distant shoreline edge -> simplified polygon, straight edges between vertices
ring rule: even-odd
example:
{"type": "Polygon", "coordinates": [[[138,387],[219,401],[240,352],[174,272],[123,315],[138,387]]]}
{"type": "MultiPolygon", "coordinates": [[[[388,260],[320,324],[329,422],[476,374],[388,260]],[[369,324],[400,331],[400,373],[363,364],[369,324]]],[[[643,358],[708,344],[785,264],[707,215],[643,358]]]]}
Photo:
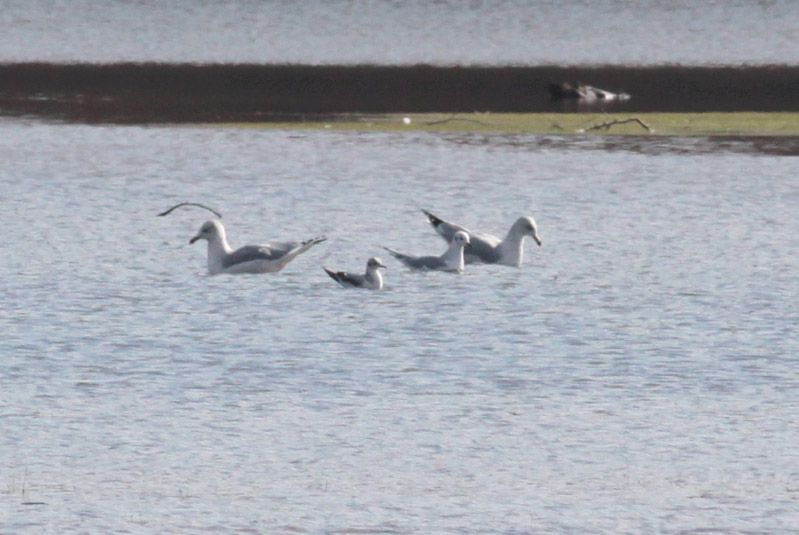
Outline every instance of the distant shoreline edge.
{"type": "Polygon", "coordinates": [[[547,90],[550,83],[579,82],[611,91],[631,94],[630,101],[604,104],[597,111],[628,112],[798,112],[799,66],[776,65],[758,66],[564,66],[472,66],[288,65],[145,63],[80,64],[36,63],[0,63],[0,114],[77,122],[134,124],[149,123],[252,122],[299,120],[342,114],[464,112],[528,113],[586,111],[574,102],[552,101],[547,90]]]}

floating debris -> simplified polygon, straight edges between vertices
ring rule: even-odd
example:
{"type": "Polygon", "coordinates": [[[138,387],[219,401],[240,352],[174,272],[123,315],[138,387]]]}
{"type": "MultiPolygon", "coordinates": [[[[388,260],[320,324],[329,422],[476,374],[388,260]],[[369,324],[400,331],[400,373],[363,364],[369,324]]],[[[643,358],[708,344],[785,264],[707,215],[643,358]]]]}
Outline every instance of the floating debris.
{"type": "Polygon", "coordinates": [[[215,210],[205,205],[199,203],[189,202],[183,202],[176,205],[161,213],[157,214],[157,216],[165,216],[169,214],[176,209],[185,206],[194,206],[202,208],[207,210],[215,214],[218,218],[222,218],[222,214],[215,210]]]}

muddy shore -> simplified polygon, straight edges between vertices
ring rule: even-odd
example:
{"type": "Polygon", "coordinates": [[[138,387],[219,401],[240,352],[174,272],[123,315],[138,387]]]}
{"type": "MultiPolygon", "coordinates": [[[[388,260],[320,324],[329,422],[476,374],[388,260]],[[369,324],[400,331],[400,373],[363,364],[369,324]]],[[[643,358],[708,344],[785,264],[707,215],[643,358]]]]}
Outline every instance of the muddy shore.
{"type": "Polygon", "coordinates": [[[193,64],[65,64],[27,63],[23,64],[0,64],[0,116],[22,116],[90,123],[133,123],[250,122],[315,119],[342,114],[453,112],[554,112],[587,111],[573,102],[552,101],[548,91],[549,82],[576,81],[613,91],[630,93],[630,101],[603,105],[608,112],[695,112],[732,111],[799,112],[799,67],[785,66],[747,67],[637,67],[615,66],[567,67],[546,66],[528,67],[341,66],[193,64]]]}

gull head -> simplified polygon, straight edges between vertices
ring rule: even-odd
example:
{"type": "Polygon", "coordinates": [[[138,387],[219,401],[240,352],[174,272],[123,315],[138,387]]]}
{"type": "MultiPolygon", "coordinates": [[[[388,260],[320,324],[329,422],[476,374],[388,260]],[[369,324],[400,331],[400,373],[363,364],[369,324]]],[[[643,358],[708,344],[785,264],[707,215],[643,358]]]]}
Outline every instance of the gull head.
{"type": "Polygon", "coordinates": [[[542,246],[542,242],[538,235],[537,231],[537,227],[536,223],[532,217],[522,217],[517,220],[516,225],[521,231],[523,235],[528,235],[536,242],[538,246],[542,246]]]}
{"type": "Polygon", "coordinates": [[[470,237],[468,233],[463,231],[457,231],[453,237],[453,243],[461,244],[464,246],[470,244],[470,237]]]}
{"type": "Polygon", "coordinates": [[[204,222],[196,235],[190,239],[189,243],[192,244],[200,239],[204,239],[210,242],[216,239],[224,238],[225,233],[224,228],[221,222],[217,220],[211,220],[204,222]]]}
{"type": "Polygon", "coordinates": [[[379,258],[375,257],[371,257],[367,262],[367,270],[375,270],[379,268],[386,268],[386,267],[379,258]]]}

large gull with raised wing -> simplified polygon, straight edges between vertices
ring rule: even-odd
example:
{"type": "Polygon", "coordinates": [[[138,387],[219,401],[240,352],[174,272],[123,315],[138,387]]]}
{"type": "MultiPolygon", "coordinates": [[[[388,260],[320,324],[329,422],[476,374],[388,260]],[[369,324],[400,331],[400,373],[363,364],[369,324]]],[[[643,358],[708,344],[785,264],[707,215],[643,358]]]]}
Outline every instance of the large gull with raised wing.
{"type": "Polygon", "coordinates": [[[188,242],[191,244],[201,239],[208,240],[208,270],[211,275],[223,273],[235,274],[248,273],[267,273],[279,271],[300,254],[326,239],[325,237],[319,237],[300,242],[277,242],[261,245],[246,245],[234,251],[227,242],[224,227],[219,220],[209,220],[204,223],[197,234],[188,242]]]}

